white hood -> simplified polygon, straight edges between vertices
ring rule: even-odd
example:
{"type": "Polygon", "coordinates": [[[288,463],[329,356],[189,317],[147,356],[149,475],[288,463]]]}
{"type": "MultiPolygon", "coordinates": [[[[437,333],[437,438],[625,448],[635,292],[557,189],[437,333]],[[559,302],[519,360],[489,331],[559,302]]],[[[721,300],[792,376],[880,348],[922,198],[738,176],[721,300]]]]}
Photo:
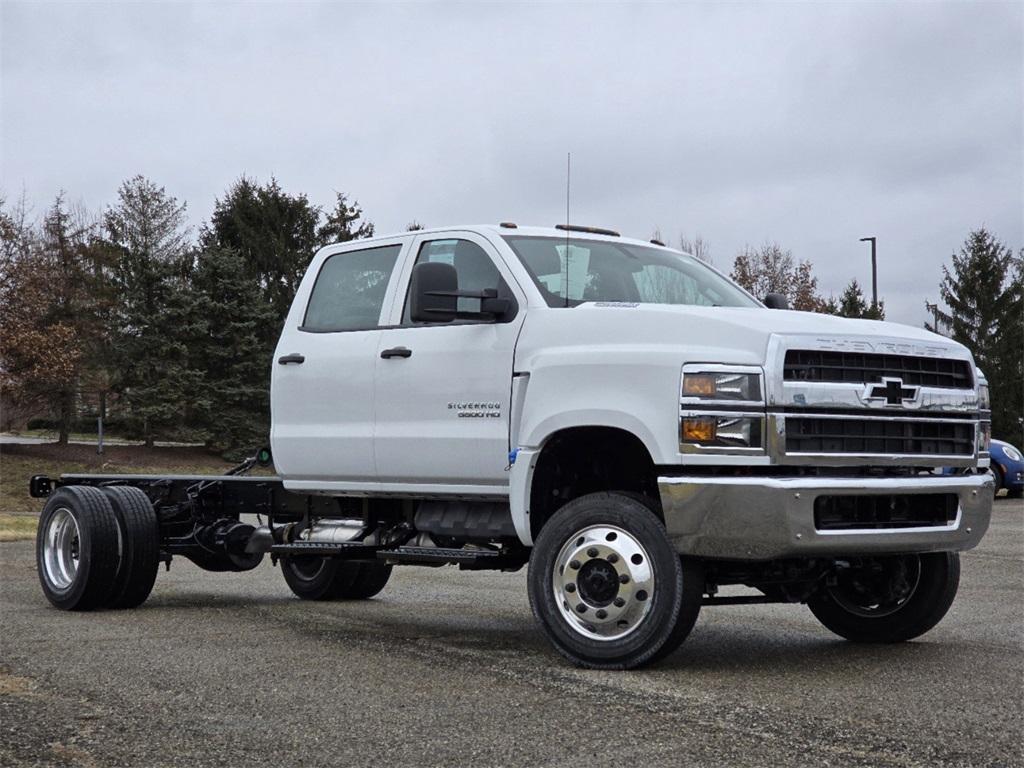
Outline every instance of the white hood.
{"type": "Polygon", "coordinates": [[[847,342],[860,351],[898,352],[971,359],[968,350],[956,342],[923,329],[891,322],[845,318],[806,312],[760,308],[738,308],[594,302],[567,309],[531,310],[520,343],[520,352],[538,348],[592,346],[606,350],[622,345],[671,346],[680,351],[685,360],[746,364],[764,364],[772,336],[804,336],[816,347],[826,346],[845,347],[847,342]]]}

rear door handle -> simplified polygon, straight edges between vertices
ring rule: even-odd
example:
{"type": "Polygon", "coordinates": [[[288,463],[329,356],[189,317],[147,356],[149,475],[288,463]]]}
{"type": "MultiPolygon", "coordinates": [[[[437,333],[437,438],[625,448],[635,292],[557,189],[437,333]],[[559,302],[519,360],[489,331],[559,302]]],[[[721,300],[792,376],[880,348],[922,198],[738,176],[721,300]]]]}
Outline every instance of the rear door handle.
{"type": "Polygon", "coordinates": [[[304,355],[296,353],[285,355],[278,358],[278,363],[282,365],[293,364],[302,364],[305,360],[304,355]]]}
{"type": "Polygon", "coordinates": [[[388,359],[397,357],[400,358],[410,358],[413,351],[405,347],[395,347],[384,350],[379,354],[382,359],[388,359]]]}

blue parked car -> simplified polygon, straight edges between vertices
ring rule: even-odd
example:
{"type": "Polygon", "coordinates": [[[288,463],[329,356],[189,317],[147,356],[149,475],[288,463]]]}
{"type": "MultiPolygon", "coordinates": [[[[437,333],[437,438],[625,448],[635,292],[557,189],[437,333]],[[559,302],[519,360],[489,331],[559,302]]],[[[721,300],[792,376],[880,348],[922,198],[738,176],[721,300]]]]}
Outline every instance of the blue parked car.
{"type": "Polygon", "coordinates": [[[996,494],[1000,488],[1006,488],[1008,497],[1013,498],[1020,498],[1024,492],[1024,459],[1020,450],[1010,444],[1000,440],[992,439],[990,449],[991,469],[996,479],[996,494]]]}

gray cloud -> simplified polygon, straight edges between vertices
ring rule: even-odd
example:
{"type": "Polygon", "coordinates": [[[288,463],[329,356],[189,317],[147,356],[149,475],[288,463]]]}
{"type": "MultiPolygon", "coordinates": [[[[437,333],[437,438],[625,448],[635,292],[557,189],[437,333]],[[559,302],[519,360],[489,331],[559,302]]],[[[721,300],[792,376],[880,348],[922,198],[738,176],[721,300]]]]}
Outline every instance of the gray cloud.
{"type": "Polygon", "coordinates": [[[553,224],[564,216],[565,152],[573,151],[573,219],[618,228],[631,235],[702,233],[718,266],[728,268],[738,248],[771,239],[814,261],[824,291],[839,292],[851,277],[870,282],[868,250],[857,238],[871,234],[879,237],[880,285],[891,319],[918,324],[924,319],[923,300],[936,296],[941,267],[972,227],[985,224],[1013,247],[1024,245],[1024,70],[1024,6],[1016,4],[583,5],[116,4],[48,5],[5,2],[0,8],[3,189],[11,196],[23,187],[41,207],[61,188],[95,208],[110,203],[121,180],[141,171],[187,202],[196,225],[208,214],[214,199],[242,172],[264,179],[274,173],[285,187],[327,204],[336,190],[354,193],[381,232],[399,229],[414,218],[432,225],[503,220],[553,224]]]}

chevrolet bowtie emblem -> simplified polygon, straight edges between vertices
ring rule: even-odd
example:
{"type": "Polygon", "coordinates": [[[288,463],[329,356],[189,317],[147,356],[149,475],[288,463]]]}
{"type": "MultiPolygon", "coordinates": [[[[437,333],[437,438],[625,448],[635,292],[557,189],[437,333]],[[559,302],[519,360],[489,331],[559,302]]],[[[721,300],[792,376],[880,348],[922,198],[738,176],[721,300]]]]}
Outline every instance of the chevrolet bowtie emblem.
{"type": "Polygon", "coordinates": [[[868,384],[861,398],[866,401],[875,400],[885,400],[886,405],[893,406],[898,406],[916,401],[919,393],[919,387],[909,387],[903,385],[902,379],[896,378],[883,378],[881,384],[868,384]]]}

